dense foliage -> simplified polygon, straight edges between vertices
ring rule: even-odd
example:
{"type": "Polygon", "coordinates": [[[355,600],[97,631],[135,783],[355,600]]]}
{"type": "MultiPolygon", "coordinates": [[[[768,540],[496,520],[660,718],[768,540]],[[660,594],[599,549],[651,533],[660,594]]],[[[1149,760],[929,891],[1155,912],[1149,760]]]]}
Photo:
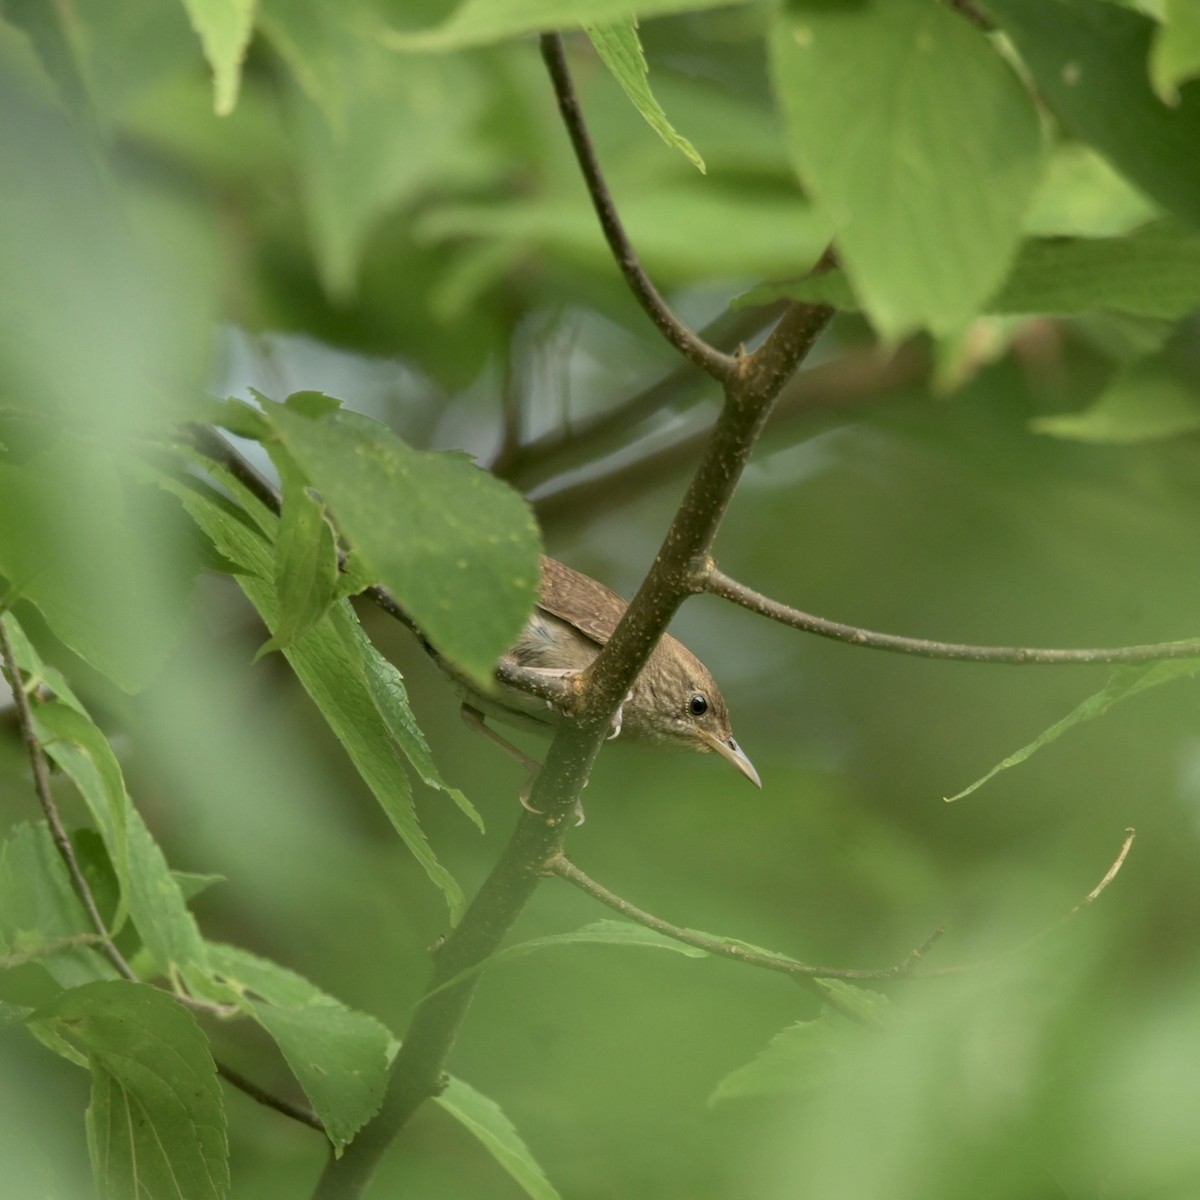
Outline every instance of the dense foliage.
{"type": "MultiPolygon", "coordinates": [[[[531,610],[541,547],[632,596],[653,559],[720,402],[720,391],[662,338],[628,291],[592,210],[532,34],[561,29],[595,150],[632,245],[674,311],[730,349],[757,346],[786,305],[832,303],[840,314],[780,397],[714,547],[721,568],[773,597],[865,629],[1009,647],[1118,647],[1196,637],[1200,324],[1200,10],[1192,0],[776,0],[748,3],[586,0],[110,0],[101,6],[10,0],[0,6],[0,651],[20,693],[0,748],[0,1147],[7,1196],[305,1197],[379,1112],[393,1059],[428,983],[430,950],[462,916],[518,821],[523,771],[457,722],[458,697],[412,633],[362,594],[381,584],[461,678],[485,682],[531,610]],[[237,461],[213,460],[212,426],[279,487],[280,512],[237,461]],[[837,266],[810,274],[831,242],[837,266]]],[[[407,1125],[368,1193],[433,1200],[645,1196],[659,1200],[1189,1198],[1199,1194],[1200,746],[1193,717],[1197,658],[1049,666],[940,661],[820,640],[703,596],[672,627],[712,667],[765,787],[758,795],[714,759],[612,743],[599,757],[570,856],[624,899],[672,923],[804,961],[886,974],[806,983],[691,946],[547,878],[499,953],[479,966],[445,1089],[407,1125]]]]}

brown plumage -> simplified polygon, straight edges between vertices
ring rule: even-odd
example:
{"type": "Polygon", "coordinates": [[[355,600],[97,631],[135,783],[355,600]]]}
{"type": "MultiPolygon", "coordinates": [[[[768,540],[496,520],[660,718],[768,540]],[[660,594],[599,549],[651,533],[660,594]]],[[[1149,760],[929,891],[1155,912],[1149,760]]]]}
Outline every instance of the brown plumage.
{"type": "MultiPolygon", "coordinates": [[[[711,673],[680,641],[664,633],[620,709],[618,728],[622,736],[722,755],[757,786],[762,786],[755,770],[733,737],[726,704],[711,673]]],[[[585,670],[612,635],[628,604],[610,588],[554,559],[542,557],[538,605],[508,656],[520,666],[557,673],[585,670]]],[[[562,717],[542,701],[504,687],[498,697],[471,693],[463,704],[463,718],[532,769],[539,765],[482,723],[485,715],[516,726],[548,732],[562,717]]]]}

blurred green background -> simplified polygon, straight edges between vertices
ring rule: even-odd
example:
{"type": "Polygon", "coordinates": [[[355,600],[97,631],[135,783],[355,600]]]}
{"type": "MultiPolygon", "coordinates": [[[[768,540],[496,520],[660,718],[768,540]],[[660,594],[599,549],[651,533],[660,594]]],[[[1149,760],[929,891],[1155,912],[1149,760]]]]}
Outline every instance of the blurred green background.
{"type": "MultiPolygon", "coordinates": [[[[1104,685],[1106,668],[1019,668],[924,661],[818,641],[707,597],[687,603],[673,628],[720,680],[738,737],[765,781],[761,794],[715,760],[611,744],[601,756],[567,849],[585,871],[665,919],[828,965],[887,967],[943,927],[927,967],[983,963],[961,974],[888,984],[892,1015],[792,1094],[707,1102],[721,1081],[819,1003],[787,979],[732,963],[608,946],[554,949],[486,975],[450,1067],[500,1104],[564,1197],[668,1200],[1170,1198],[1200,1195],[1200,748],[1192,683],[1158,688],[1083,726],[955,806],[942,802],[1104,685]],[[1104,874],[1130,825],[1139,833],[1125,868],[1096,905],[1050,929],[1104,874]]],[[[35,389],[98,430],[170,412],[173,395],[323,390],[391,424],[415,444],[495,456],[507,398],[528,436],[559,429],[619,402],[676,366],[617,281],[584,201],[532,42],[437,59],[393,57],[359,34],[388,4],[269,6],[232,116],[213,116],[211,82],[182,9],[124,0],[97,11],[49,14],[13,3],[0,26],[0,73],[13,102],[5,140],[5,390],[35,389]],[[148,261],[129,263],[120,244],[131,228],[148,261]]],[[[1023,645],[1114,645],[1194,636],[1200,580],[1200,491],[1194,435],[1122,447],[1064,441],[1031,432],[1031,418],[1084,409],[1148,335],[1144,324],[1085,318],[1004,328],[995,359],[917,339],[886,363],[859,318],[836,322],[796,392],[767,431],[716,543],[723,570],[797,607],[874,629],[959,641],[1023,645]],[[962,386],[942,387],[950,359],[962,386]]],[[[250,665],[264,635],[229,577],[203,576],[187,609],[184,632],[148,689],[123,698],[60,652],[110,729],[138,804],[177,868],[225,876],[194,905],[205,933],[277,959],[401,1033],[423,988],[446,911],[277,654],[250,665]]],[[[775,134],[754,8],[648,23],[643,32],[660,101],[709,162],[703,178],[653,137],[581,43],[573,49],[593,134],[636,243],[685,318],[703,324],[765,273],[795,274],[822,248],[775,134]]],[[[696,385],[671,410],[632,428],[615,460],[591,454],[536,487],[548,552],[632,595],[687,481],[645,456],[711,420],[718,397],[696,385]]],[[[481,838],[440,794],[417,796],[429,840],[470,893],[493,864],[517,818],[521,770],[461,726],[455,695],[404,630],[366,606],[363,623],[401,669],[444,774],[480,807],[489,831],[481,838]]],[[[87,1196],[84,1075],[11,1028],[0,1035],[0,1152],[12,1196],[87,1196]]],[[[443,1111],[426,1107],[389,1157],[372,1196],[502,1200],[523,1194],[443,1111]]],[[[305,1196],[325,1159],[319,1138],[229,1091],[235,1197],[305,1196]]],[[[1097,168],[1054,192],[1073,222],[1141,219],[1149,203],[1097,168]]],[[[539,889],[517,935],[567,931],[606,914],[554,879],[539,889]]],[[[267,1042],[240,1028],[213,1032],[225,1058],[282,1094],[294,1085],[267,1042]]],[[[16,736],[3,739],[1,810],[8,825],[36,816],[16,736]]]]}

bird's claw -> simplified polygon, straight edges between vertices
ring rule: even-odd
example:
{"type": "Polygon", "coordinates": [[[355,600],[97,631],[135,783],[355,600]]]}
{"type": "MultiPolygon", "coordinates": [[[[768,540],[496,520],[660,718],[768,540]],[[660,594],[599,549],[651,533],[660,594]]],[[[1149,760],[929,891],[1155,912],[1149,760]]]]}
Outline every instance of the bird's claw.
{"type": "Polygon", "coordinates": [[[621,732],[623,720],[623,705],[631,700],[633,695],[632,690],[626,694],[624,699],[618,707],[612,719],[610,732],[605,739],[609,741],[614,740],[621,732]]]}

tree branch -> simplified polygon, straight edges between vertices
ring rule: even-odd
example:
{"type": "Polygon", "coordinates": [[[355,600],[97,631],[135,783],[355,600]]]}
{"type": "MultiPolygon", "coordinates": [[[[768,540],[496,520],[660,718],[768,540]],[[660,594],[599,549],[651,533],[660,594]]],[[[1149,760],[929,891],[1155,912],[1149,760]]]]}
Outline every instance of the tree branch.
{"type": "Polygon", "coordinates": [[[701,339],[677,317],[662,298],[642,267],[622,224],[603,176],[567,65],[561,35],[548,32],[541,37],[541,51],[551,78],[559,109],[604,234],[618,266],[635,297],[663,335],[690,360],[712,377],[723,382],[731,378],[737,367],[737,359],[721,352],[701,339]]]}
{"type": "Polygon", "coordinates": [[[864,647],[930,658],[1016,665],[1079,665],[1147,663],[1171,659],[1200,657],[1200,639],[1118,647],[1082,648],[1072,649],[992,646],[945,642],[881,633],[815,616],[782,604],[734,580],[711,564],[702,575],[700,589],[728,600],[777,622],[823,637],[864,647]]]}

